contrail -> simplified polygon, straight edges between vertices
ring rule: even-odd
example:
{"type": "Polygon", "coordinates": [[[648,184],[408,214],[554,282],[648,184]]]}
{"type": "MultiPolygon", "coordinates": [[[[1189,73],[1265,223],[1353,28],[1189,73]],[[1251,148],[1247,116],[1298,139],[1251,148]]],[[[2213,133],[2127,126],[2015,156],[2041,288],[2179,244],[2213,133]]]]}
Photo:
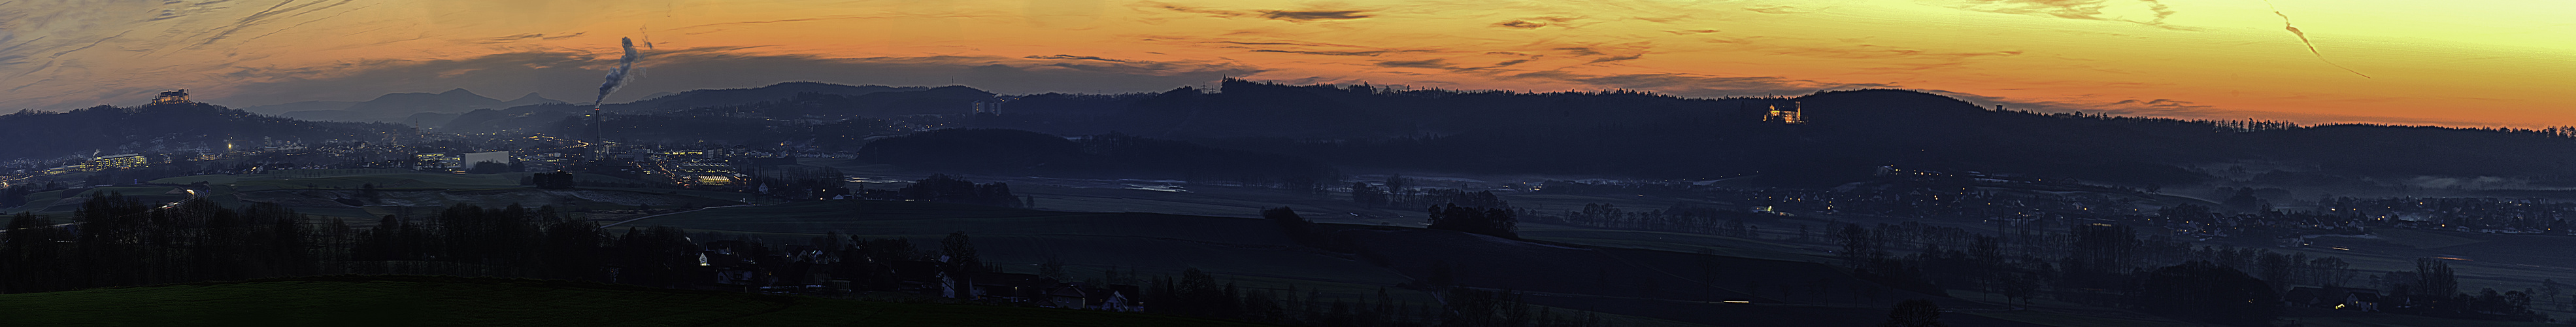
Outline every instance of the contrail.
{"type": "Polygon", "coordinates": [[[612,70],[606,75],[604,84],[600,88],[598,96],[594,102],[594,109],[598,109],[603,102],[605,97],[622,86],[628,78],[628,73],[639,56],[634,43],[630,38],[621,38],[621,43],[624,51],[618,67],[612,70]]]}
{"type": "Polygon", "coordinates": [[[2316,48],[2313,43],[2305,36],[2304,32],[2291,24],[2290,18],[2280,11],[2269,0],[2265,0],[2267,7],[2271,8],[2273,13],[2282,18],[2284,22],[2285,29],[2297,36],[2312,54],[2323,62],[2335,67],[2355,74],[2365,78],[2372,78],[2367,75],[2332,62],[2324,57],[2316,48]]]}

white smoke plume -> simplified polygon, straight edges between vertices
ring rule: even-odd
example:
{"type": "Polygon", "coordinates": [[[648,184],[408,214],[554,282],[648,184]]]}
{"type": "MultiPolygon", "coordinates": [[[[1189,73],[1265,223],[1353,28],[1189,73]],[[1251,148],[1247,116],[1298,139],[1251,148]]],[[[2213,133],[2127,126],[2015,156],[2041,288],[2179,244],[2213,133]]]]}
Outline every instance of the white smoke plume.
{"type": "Polygon", "coordinates": [[[620,59],[618,67],[612,70],[606,75],[605,80],[594,103],[595,109],[604,103],[605,97],[621,87],[629,78],[629,73],[635,63],[640,57],[632,39],[628,38],[621,38],[621,43],[624,52],[620,59]]]}

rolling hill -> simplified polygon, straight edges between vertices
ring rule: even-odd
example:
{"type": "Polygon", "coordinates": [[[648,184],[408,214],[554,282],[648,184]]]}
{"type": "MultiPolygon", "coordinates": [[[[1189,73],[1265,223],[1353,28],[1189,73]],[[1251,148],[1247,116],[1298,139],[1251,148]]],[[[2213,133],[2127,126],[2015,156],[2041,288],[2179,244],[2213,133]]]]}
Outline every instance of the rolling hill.
{"type": "Polygon", "coordinates": [[[10,144],[0,148],[0,159],[57,156],[98,151],[108,154],[132,152],[173,152],[196,147],[223,149],[225,140],[256,140],[267,139],[313,143],[332,141],[381,141],[393,136],[410,133],[410,129],[392,124],[317,122],[267,116],[204,103],[182,103],[125,108],[102,106],[57,113],[26,111],[0,116],[0,139],[10,144]]]}

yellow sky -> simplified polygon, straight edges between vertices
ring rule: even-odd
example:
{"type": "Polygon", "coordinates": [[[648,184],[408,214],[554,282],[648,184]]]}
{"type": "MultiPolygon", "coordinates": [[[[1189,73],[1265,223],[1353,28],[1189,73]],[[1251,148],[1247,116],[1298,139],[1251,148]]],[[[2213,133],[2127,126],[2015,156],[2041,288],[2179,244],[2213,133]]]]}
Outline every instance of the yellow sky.
{"type": "Polygon", "coordinates": [[[854,84],[927,85],[964,84],[1004,93],[1156,91],[1231,77],[1296,82],[1363,82],[1460,89],[1561,90],[1640,89],[1694,97],[1792,95],[1827,89],[1886,87],[1929,90],[2012,108],[2197,118],[2537,127],[2576,124],[2576,49],[2576,1],[2057,0],[1587,1],[1097,1],[1073,0],[933,1],[539,1],[531,0],[126,2],[103,6],[88,1],[19,1],[0,4],[0,107],[61,109],[100,104],[132,105],[161,89],[188,88],[219,104],[242,106],[306,100],[363,100],[379,94],[465,88],[503,99],[532,91],[567,101],[589,101],[620,37],[649,41],[644,77],[608,99],[625,102],[656,92],[808,80],[854,84]],[[2315,51],[2284,26],[2284,15],[2313,43],[2315,51]]]}

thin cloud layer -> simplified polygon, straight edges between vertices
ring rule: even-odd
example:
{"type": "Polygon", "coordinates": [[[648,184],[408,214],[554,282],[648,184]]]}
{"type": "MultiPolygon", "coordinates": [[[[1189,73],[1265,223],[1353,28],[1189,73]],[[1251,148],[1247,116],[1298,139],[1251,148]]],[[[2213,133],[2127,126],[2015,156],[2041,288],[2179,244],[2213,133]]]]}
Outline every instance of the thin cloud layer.
{"type": "Polygon", "coordinates": [[[1328,20],[1348,20],[1368,18],[1375,16],[1366,10],[1348,9],[1262,10],[1230,10],[1152,1],[1139,1],[1136,6],[1222,18],[1251,17],[1297,22],[1328,20]]]}

